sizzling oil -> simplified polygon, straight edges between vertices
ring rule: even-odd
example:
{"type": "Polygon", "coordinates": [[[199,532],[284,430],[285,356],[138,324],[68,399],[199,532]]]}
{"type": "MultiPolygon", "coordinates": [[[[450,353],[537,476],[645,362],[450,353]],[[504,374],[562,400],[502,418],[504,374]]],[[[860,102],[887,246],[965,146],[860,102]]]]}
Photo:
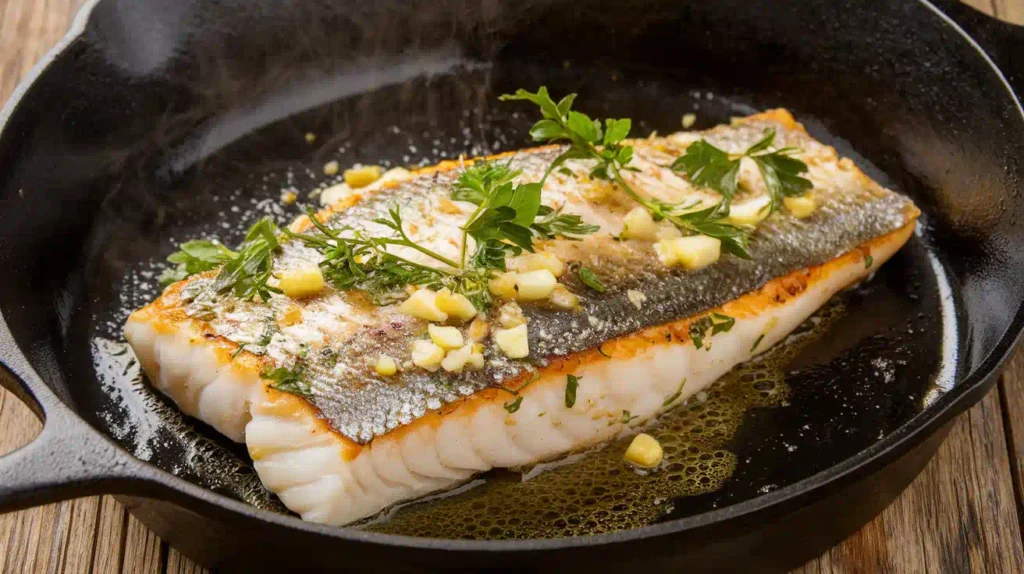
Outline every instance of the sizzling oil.
{"type": "Polygon", "coordinates": [[[728,447],[750,409],[785,405],[790,391],[784,380],[788,364],[805,346],[826,331],[828,325],[844,313],[844,305],[837,297],[775,348],[736,368],[688,401],[651,422],[646,430],[664,446],[664,461],[653,471],[639,471],[622,460],[633,436],[624,436],[604,446],[540,468],[527,468],[495,473],[475,486],[427,501],[400,506],[364,528],[378,532],[440,538],[489,539],[553,538],[615,531],[653,524],[672,512],[676,499],[717,491],[737,468],[738,458],[728,447]]]}

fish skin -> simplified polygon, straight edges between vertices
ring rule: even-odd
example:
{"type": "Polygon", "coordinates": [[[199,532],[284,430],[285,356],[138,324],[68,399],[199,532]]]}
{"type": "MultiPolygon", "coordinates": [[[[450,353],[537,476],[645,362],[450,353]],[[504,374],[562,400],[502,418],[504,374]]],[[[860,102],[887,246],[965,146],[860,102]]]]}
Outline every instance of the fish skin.
{"type": "MultiPolygon", "coordinates": [[[[341,525],[376,513],[392,504],[455,486],[480,471],[547,460],[629,431],[664,409],[660,404],[679,388],[668,377],[689,372],[681,402],[751,355],[754,335],[765,334],[757,352],[769,348],[840,289],[872,272],[908,239],[919,211],[909,200],[878,185],[833,150],[811,139],[786,111],[775,110],[700,134],[729,151],[746,149],[768,126],[779,130],[780,144],[802,146],[823,205],[809,218],[800,220],[780,212],[760,225],[751,243],[752,262],[727,256],[697,273],[663,269],[648,246],[608,239],[627,204],[585,214],[602,224],[602,232],[581,242],[541,241],[537,246],[598,271],[609,290],[602,295],[586,289],[570,275],[562,279],[582,299],[580,313],[558,312],[525,304],[530,326],[531,361],[509,361],[489,351],[487,368],[442,380],[413,369],[386,380],[368,373],[368,366],[349,359],[385,350],[399,356],[426,325],[387,308],[367,310],[342,294],[329,293],[301,304],[305,320],[280,338],[293,346],[328,341],[352,348],[335,370],[317,369],[310,400],[269,388],[259,374],[272,366],[289,365],[284,342],[276,340],[264,348],[251,344],[283,308],[297,303],[278,297],[266,304],[231,302],[210,321],[191,294],[213,279],[214,271],[170,286],[158,300],[130,315],[124,333],[153,385],[176,401],[185,413],[202,419],[233,440],[246,442],[260,476],[288,507],[312,521],[341,525]],[[711,350],[695,350],[685,333],[691,321],[715,309],[737,318],[735,328],[714,336],[711,350]],[[575,410],[563,407],[565,374],[583,375],[575,410]],[[514,391],[533,378],[517,413],[506,412],[514,391]],[[613,419],[625,409],[638,417],[633,424],[616,424],[613,419]],[[530,413],[546,425],[514,428],[530,413]],[[639,289],[647,299],[638,307],[626,292],[639,289]],[[650,384],[622,387],[646,378],[650,384]],[[773,320],[777,323],[767,334],[763,327],[773,320]]],[[[404,182],[394,182],[371,192],[353,194],[318,215],[334,226],[367,219],[395,200],[410,210],[422,196],[435,209],[462,162],[445,162],[404,182]]],[[[652,168],[699,137],[684,133],[654,140],[637,140],[637,163],[649,168],[634,185],[658,195],[678,192],[677,176],[652,168]]],[[[503,155],[531,175],[560,151],[550,146],[503,155]]],[[[275,264],[275,271],[318,261],[314,250],[289,242],[275,264]]],[[[445,216],[431,212],[441,230],[463,215],[445,216]]],[[[311,225],[304,216],[290,226],[301,233],[311,225]]],[[[561,197],[545,187],[545,197],[561,197]]]]}

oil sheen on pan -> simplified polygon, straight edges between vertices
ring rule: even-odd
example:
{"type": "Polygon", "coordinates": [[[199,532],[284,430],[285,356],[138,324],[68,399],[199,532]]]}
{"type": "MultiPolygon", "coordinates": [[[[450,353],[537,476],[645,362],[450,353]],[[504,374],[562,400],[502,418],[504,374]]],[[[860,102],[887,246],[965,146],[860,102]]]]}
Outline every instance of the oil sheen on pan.
{"type": "MultiPolygon", "coordinates": [[[[546,102],[539,93],[528,95],[545,113],[533,136],[551,144],[487,159],[450,161],[417,172],[357,170],[325,209],[300,217],[283,229],[261,221],[236,251],[206,240],[183,245],[169,277],[176,280],[155,301],[130,315],[124,333],[149,381],[185,412],[244,445],[264,486],[305,520],[341,526],[377,516],[370,528],[421,533],[415,514],[432,505],[407,507],[379,517],[397,504],[453,490],[496,468],[527,469],[605,445],[603,450],[512,486],[491,480],[488,489],[557,489],[559,473],[576,465],[608,466],[614,458],[652,501],[708,491],[732,472],[735,461],[721,446],[737,431],[717,429],[701,448],[664,433],[696,426],[690,413],[705,403],[757,405],[742,389],[770,405],[785,392],[777,378],[733,373],[734,385],[714,385],[733,368],[772,349],[838,293],[873,274],[911,238],[919,211],[908,199],[877,184],[832,148],[815,140],[785,110],[772,110],[705,131],[628,140],[629,122],[595,122],[569,109],[572,101],[546,102]],[[621,458],[633,435],[647,427],[661,440],[666,457],[639,472],[621,458]],[[692,481],[683,491],[664,485],[692,481]]],[[[471,536],[551,536],[616,529],[654,521],[671,509],[617,521],[576,513],[579,527],[514,528],[472,525],[471,536]]],[[[432,504],[473,504],[471,491],[432,504]]],[[[593,497],[623,495],[594,484],[593,497]]],[[[752,364],[778,365],[773,353],[752,364]]],[[[454,523],[442,536],[465,536],[454,523]]]]}

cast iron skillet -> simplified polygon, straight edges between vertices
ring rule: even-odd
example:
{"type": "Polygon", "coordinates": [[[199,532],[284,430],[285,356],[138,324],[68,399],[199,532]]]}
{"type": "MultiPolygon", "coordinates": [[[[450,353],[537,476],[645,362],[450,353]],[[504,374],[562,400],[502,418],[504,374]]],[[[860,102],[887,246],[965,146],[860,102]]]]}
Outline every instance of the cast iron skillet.
{"type": "Polygon", "coordinates": [[[897,1],[712,2],[545,0],[511,3],[487,1],[282,2],[103,0],[84,9],[71,32],[17,92],[0,116],[0,238],[3,383],[46,421],[38,439],[0,460],[0,512],[100,492],[119,494],[139,519],[183,553],[211,566],[342,566],[405,569],[482,566],[684,565],[690,569],[778,570],[801,563],[847,536],[884,508],[916,476],[944,439],[952,420],[988,392],[1021,331],[1024,242],[1020,225],[1024,116],[1011,86],[1024,87],[1024,33],[951,2],[897,1]],[[542,540],[480,541],[401,537],[304,523],[290,515],[247,504],[260,496],[234,487],[252,478],[236,451],[198,424],[187,442],[162,427],[174,411],[152,393],[136,411],[115,408],[117,390],[92,363],[96,336],[114,337],[124,308],[141,303],[126,277],[170,251],[169,236],[210,231],[223,220],[237,220],[225,202],[275,196],[282,185],[311,186],[303,172],[328,158],[405,163],[461,151],[521,147],[528,117],[493,105],[497,93],[543,83],[559,92],[578,91],[596,115],[633,116],[646,129],[675,130],[680,113],[699,108],[703,126],[755,109],[786,105],[817,135],[856,157],[880,180],[912,196],[925,213],[921,234],[867,286],[846,297],[849,314],[792,368],[792,406],[749,413],[734,446],[747,460],[720,492],[679,502],[676,511],[654,525],[601,535],[542,540]],[[925,400],[943,344],[954,351],[953,389],[925,400]],[[939,297],[952,298],[958,330],[942,344],[939,297]],[[880,380],[865,368],[875,356],[892,360],[894,376],[880,380]],[[153,436],[143,446],[139,418],[149,416],[153,436]],[[934,265],[949,274],[949,294],[936,284],[934,265]],[[308,130],[329,140],[309,147],[301,139],[308,130]],[[216,467],[216,481],[201,470],[216,467]]]}

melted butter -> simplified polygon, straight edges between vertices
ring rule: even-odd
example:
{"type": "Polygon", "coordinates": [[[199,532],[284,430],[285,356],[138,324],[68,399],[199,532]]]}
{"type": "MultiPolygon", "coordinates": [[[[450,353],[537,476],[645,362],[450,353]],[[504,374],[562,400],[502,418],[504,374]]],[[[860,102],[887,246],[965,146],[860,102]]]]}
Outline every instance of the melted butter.
{"type": "Polygon", "coordinates": [[[647,473],[635,469],[622,459],[632,437],[622,437],[601,448],[516,472],[503,471],[431,500],[400,506],[364,528],[378,532],[440,538],[484,539],[553,538],[611,532],[653,524],[672,511],[675,499],[717,491],[734,472],[739,460],[728,448],[749,409],[777,407],[786,403],[790,391],[785,382],[786,367],[802,348],[821,334],[844,312],[842,302],[834,300],[798,329],[785,342],[749,362],[737,367],[706,390],[652,422],[646,430],[663,445],[665,457],[660,467],[647,473]]]}

